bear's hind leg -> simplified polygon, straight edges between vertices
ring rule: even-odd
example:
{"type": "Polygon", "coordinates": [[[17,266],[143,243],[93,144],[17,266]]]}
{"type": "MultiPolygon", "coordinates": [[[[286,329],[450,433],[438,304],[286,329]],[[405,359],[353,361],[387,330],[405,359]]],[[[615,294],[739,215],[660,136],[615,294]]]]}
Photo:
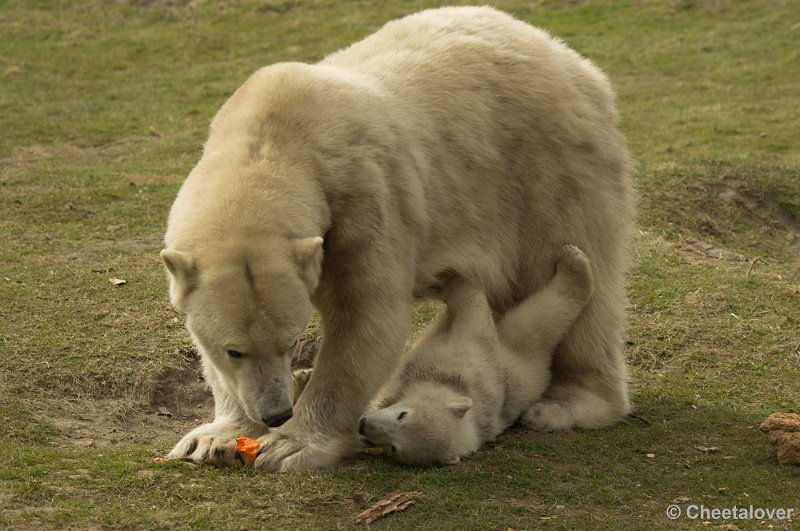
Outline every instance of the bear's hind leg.
{"type": "Polygon", "coordinates": [[[622,331],[625,323],[624,312],[625,303],[621,284],[604,282],[600,275],[595,275],[596,282],[594,295],[578,321],[557,349],[553,366],[553,381],[541,401],[535,404],[522,419],[524,424],[543,431],[567,430],[574,428],[597,428],[613,424],[623,419],[631,410],[627,389],[627,382],[622,344],[622,331]]]}
{"type": "Polygon", "coordinates": [[[543,399],[532,406],[524,413],[520,420],[523,425],[542,431],[562,431],[574,428],[598,428],[611,425],[621,420],[631,411],[624,381],[603,381],[603,374],[584,374],[574,383],[554,382],[543,399]]]}

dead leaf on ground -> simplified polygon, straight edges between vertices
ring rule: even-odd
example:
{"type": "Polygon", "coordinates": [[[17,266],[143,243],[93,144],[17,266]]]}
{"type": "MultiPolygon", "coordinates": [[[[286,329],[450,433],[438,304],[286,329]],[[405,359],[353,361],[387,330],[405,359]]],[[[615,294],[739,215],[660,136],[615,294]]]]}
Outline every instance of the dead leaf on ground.
{"type": "Polygon", "coordinates": [[[171,418],[173,414],[172,413],[169,409],[163,406],[157,408],[157,416],[161,416],[169,418],[171,418]]]}
{"type": "Polygon", "coordinates": [[[389,497],[374,504],[357,516],[356,523],[370,523],[391,513],[404,510],[420,499],[423,493],[414,491],[412,492],[402,492],[394,494],[389,497]]]}
{"type": "Polygon", "coordinates": [[[699,446],[695,446],[695,449],[699,451],[707,454],[710,453],[714,453],[718,451],[719,451],[719,447],[714,446],[710,447],[703,446],[701,445],[697,445],[699,446]]]}
{"type": "Polygon", "coordinates": [[[671,501],[672,504],[683,504],[688,502],[691,501],[691,498],[687,496],[679,496],[671,501]]]}
{"type": "Polygon", "coordinates": [[[114,286],[121,286],[126,285],[127,281],[123,279],[112,278],[108,278],[109,282],[114,286]]]}

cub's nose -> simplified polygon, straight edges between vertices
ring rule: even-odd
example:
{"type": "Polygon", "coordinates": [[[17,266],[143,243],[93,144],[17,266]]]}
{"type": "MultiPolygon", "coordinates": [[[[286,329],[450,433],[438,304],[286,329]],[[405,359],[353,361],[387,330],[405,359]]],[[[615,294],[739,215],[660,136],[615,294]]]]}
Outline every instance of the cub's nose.
{"type": "Polygon", "coordinates": [[[267,427],[276,427],[280,426],[292,417],[293,413],[292,408],[288,408],[288,409],[273,415],[267,417],[263,417],[262,420],[267,427]]]}
{"type": "Polygon", "coordinates": [[[362,416],[359,421],[358,430],[359,434],[364,435],[365,428],[366,418],[365,416],[362,416]]]}

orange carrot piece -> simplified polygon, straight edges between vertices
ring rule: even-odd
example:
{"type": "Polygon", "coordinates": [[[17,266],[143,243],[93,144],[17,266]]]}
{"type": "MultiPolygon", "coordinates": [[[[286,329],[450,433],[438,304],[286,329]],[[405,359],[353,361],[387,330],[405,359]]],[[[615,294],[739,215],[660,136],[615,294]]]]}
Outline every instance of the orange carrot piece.
{"type": "Polygon", "coordinates": [[[254,465],[260,445],[257,440],[246,437],[237,437],[236,442],[237,452],[242,459],[245,465],[250,466],[254,465]]]}

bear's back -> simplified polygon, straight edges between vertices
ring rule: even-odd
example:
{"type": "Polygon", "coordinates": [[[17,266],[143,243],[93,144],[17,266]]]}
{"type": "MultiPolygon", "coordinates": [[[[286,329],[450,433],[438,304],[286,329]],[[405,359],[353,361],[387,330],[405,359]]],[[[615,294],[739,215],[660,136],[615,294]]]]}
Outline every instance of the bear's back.
{"type": "Polygon", "coordinates": [[[559,95],[566,87],[578,85],[594,104],[601,102],[606,111],[614,115],[613,92],[605,76],[589,61],[546,32],[490,7],[449,7],[423,11],[389,22],[378,31],[342,50],[328,56],[321,63],[358,71],[381,79],[389,89],[399,93],[416,88],[426,88],[425,93],[454,95],[452,91],[480,89],[487,82],[493,91],[511,90],[516,93],[522,87],[509,85],[507,81],[512,78],[534,85],[530,94],[540,100],[559,95]],[[443,85],[425,87],[435,80],[443,85]]]}

